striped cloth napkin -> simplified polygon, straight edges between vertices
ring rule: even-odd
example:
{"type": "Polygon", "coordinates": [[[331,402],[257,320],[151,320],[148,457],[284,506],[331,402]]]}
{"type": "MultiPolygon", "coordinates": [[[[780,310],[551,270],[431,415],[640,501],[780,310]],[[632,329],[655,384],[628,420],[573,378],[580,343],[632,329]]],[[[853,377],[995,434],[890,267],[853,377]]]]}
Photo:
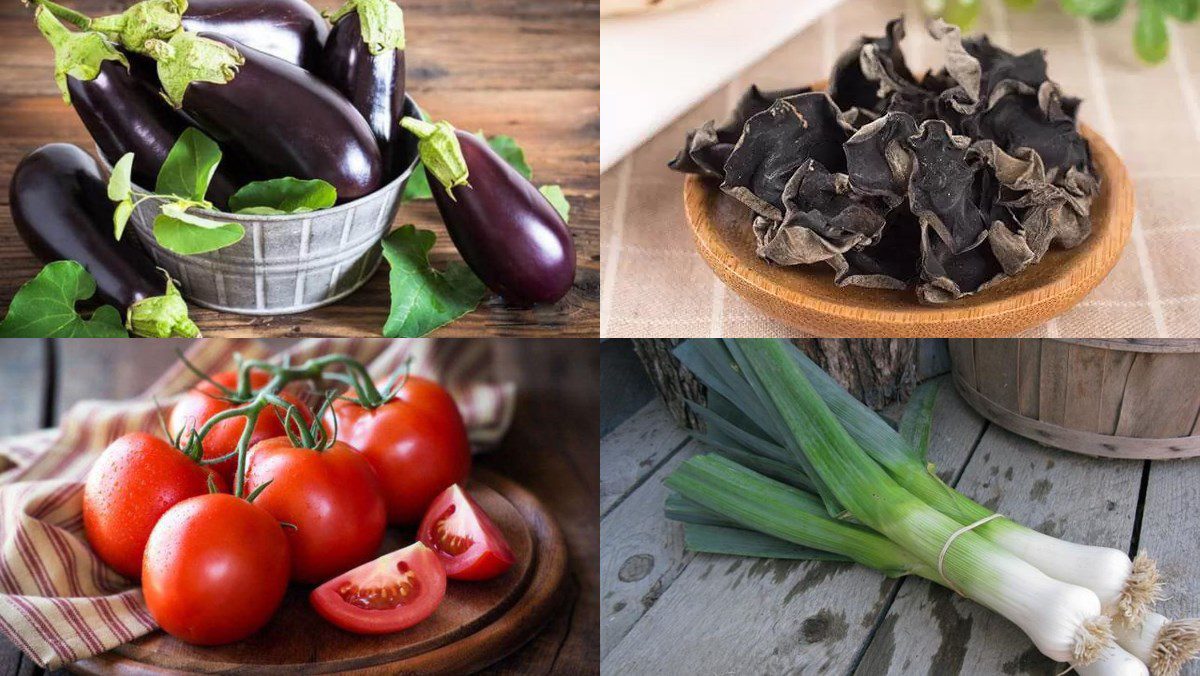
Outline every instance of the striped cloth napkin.
{"type": "MultiPolygon", "coordinates": [[[[106,567],[86,544],[81,513],[83,485],[90,464],[112,440],[128,432],[142,430],[160,433],[158,406],[165,411],[198,379],[178,361],[138,399],[123,401],[83,401],[70,408],[58,428],[0,440],[0,466],[11,465],[0,476],[0,630],[42,667],[51,669],[110,650],[156,629],[138,587],[106,567]]],[[[510,424],[516,399],[515,384],[497,381],[497,357],[487,341],[318,339],[300,342],[274,357],[298,364],[313,356],[335,353],[348,354],[366,365],[376,381],[383,381],[411,359],[411,373],[436,379],[452,393],[462,412],[476,450],[498,443],[510,424]]],[[[264,344],[247,340],[196,341],[185,356],[204,373],[232,369],[235,352],[251,358],[271,357],[264,344]]]]}

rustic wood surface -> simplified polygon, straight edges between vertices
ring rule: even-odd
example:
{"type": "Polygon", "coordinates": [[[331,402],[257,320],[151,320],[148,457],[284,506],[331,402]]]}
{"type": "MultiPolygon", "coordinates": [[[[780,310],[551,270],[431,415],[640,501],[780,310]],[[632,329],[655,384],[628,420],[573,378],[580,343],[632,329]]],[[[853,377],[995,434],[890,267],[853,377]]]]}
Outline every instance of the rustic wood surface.
{"type": "MultiPolygon", "coordinates": [[[[915,385],[918,368],[917,340],[904,338],[885,338],[852,340],[805,338],[791,341],[860,400],[878,411],[907,398],[915,385]]],[[[706,404],[706,387],[693,376],[670,351],[683,340],[678,338],[633,338],[634,349],[675,420],[691,429],[704,429],[703,423],[687,404],[688,400],[706,404]]]]}
{"type": "MultiPolygon", "coordinates": [[[[541,631],[516,652],[485,671],[494,674],[595,674],[599,665],[598,575],[599,469],[598,452],[598,353],[595,341],[543,340],[501,340],[506,376],[519,382],[520,400],[511,431],[501,446],[478,460],[478,464],[527,488],[553,514],[568,544],[568,579],[566,600],[541,631]]],[[[187,342],[181,341],[78,340],[74,341],[0,340],[0,402],[7,412],[0,424],[0,435],[25,432],[53,424],[72,403],[84,398],[116,398],[132,396],[149,385],[187,342]]],[[[40,676],[43,672],[8,642],[0,638],[0,674],[40,676]]]]}
{"type": "MultiPolygon", "coordinates": [[[[504,335],[549,336],[596,336],[599,331],[599,25],[597,0],[454,0],[405,0],[404,6],[407,36],[408,90],[428,113],[465,129],[513,136],[523,147],[537,183],[561,183],[572,207],[570,225],[577,251],[578,270],[573,290],[557,305],[527,309],[510,308],[491,295],[473,312],[437,332],[439,336],[504,335]]],[[[0,6],[0,150],[0,309],[6,309],[15,291],[42,267],[14,231],[8,208],[8,183],[17,162],[29,151],[49,142],[68,142],[92,149],[88,133],[54,87],[52,49],[32,24],[31,12],[16,1],[0,6]]],[[[379,335],[390,308],[386,264],[361,290],[331,306],[296,315],[269,317],[247,317],[193,307],[191,314],[206,336],[379,335]]],[[[459,258],[431,202],[405,204],[394,224],[413,223],[438,234],[431,258],[436,268],[459,258]]],[[[90,15],[114,13],[130,3],[113,0],[82,0],[66,3],[90,15]]],[[[339,0],[313,0],[318,9],[337,8],[339,0]]]]}
{"type": "Polygon", "coordinates": [[[974,409],[996,424],[1015,433],[1055,447],[1103,457],[1139,459],[1179,459],[1200,455],[1200,390],[1193,386],[1200,377],[1200,341],[1185,341],[1172,345],[1137,345],[1134,351],[1125,342],[1084,342],[1033,338],[1007,340],[969,339],[951,340],[955,386],[974,409]]]}
{"type": "MultiPolygon", "coordinates": [[[[644,440],[655,439],[658,447],[670,446],[672,419],[656,399],[601,441],[602,488],[609,497],[602,521],[601,587],[602,665],[603,673],[728,673],[915,674],[1058,674],[1064,669],[1040,655],[1014,625],[977,605],[920,579],[890,580],[871,570],[845,564],[773,561],[683,552],[680,527],[662,518],[663,478],[673,465],[704,448],[687,441],[640,461],[644,440]]],[[[968,407],[944,380],[936,406],[930,456],[944,480],[986,505],[1036,529],[1062,538],[1133,551],[1146,547],[1159,561],[1172,588],[1159,610],[1175,618],[1200,614],[1200,576],[1194,564],[1200,549],[1192,530],[1179,527],[1179,515],[1192,512],[1200,502],[1200,462],[1124,461],[1089,458],[1041,446],[991,424],[968,407]]],[[[1196,676],[1200,669],[1190,665],[1184,673],[1196,676]]]]}
{"type": "Polygon", "coordinates": [[[1092,207],[1092,235],[1073,250],[1052,249],[1037,265],[977,295],[933,307],[920,304],[913,290],[886,290],[835,286],[828,265],[778,266],[757,257],[753,232],[744,225],[751,219],[749,209],[721,192],[713,181],[689,174],[684,186],[684,200],[689,224],[699,254],[725,284],[759,309],[806,334],[824,336],[933,337],[1008,336],[1042,323],[1068,310],[1103,280],[1116,263],[1132,231],[1134,211],[1132,182],[1121,159],[1099,134],[1083,124],[1080,131],[1089,142],[1098,174],[1103,177],[1101,192],[1092,207]]]}

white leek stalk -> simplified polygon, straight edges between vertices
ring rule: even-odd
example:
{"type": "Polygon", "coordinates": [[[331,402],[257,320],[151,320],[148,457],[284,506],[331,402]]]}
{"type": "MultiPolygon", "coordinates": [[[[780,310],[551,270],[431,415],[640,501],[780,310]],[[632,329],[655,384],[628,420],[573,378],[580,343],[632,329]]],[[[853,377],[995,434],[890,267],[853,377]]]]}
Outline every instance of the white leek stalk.
{"type": "Polygon", "coordinates": [[[1161,614],[1148,613],[1140,625],[1119,621],[1113,623],[1114,636],[1121,647],[1149,665],[1150,673],[1156,676],[1174,676],[1180,673],[1184,664],[1200,653],[1200,619],[1170,620],[1161,614]]]}
{"type": "Polygon", "coordinates": [[[1116,645],[1110,645],[1105,648],[1099,659],[1089,664],[1083,665],[1072,665],[1074,672],[1080,676],[1149,676],[1150,672],[1146,664],[1136,656],[1116,645]]]}
{"type": "MultiPolygon", "coordinates": [[[[1115,549],[1071,543],[1042,534],[1005,518],[996,518],[978,527],[976,532],[1023,559],[1055,579],[1092,590],[1100,600],[1107,614],[1135,624],[1160,596],[1160,585],[1154,561],[1142,554],[1132,561],[1124,552],[1115,549]]],[[[966,526],[991,516],[993,512],[944,484],[924,462],[922,453],[871,410],[851,395],[798,349],[785,345],[784,349],[852,438],[902,486],[918,498],[966,526]]]]}
{"type": "Polygon", "coordinates": [[[1104,648],[1112,643],[1109,618],[1103,614],[1100,600],[1092,590],[1055,580],[1025,561],[918,499],[866,454],[838,422],[779,341],[740,341],[737,346],[802,453],[836,498],[854,517],[934,568],[957,591],[1008,618],[1024,630],[1042,654],[1056,660],[1085,666],[1099,658],[1104,648]]]}

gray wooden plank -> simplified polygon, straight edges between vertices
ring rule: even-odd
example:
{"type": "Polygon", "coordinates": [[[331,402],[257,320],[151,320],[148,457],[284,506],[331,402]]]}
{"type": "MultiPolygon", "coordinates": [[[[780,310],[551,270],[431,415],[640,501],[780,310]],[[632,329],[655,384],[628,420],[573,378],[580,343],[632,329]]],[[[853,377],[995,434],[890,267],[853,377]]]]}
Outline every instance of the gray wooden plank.
{"type": "Polygon", "coordinates": [[[918,339],[917,352],[917,380],[922,381],[950,372],[950,356],[947,338],[925,338],[918,339]]]}
{"type": "MultiPolygon", "coordinates": [[[[1166,587],[1167,598],[1158,604],[1156,611],[1171,618],[1200,617],[1200,569],[1195,562],[1200,561],[1200,541],[1192,517],[1200,503],[1200,461],[1160,461],[1151,463],[1144,502],[1139,547],[1157,559],[1166,587]]],[[[1184,670],[1185,676],[1200,676],[1200,662],[1193,661],[1184,670]]]]}
{"type": "Polygon", "coordinates": [[[117,399],[135,396],[155,381],[167,367],[177,360],[176,351],[186,350],[190,341],[182,339],[145,340],[134,341],[126,339],[70,339],[55,341],[54,346],[58,353],[56,380],[58,384],[55,406],[55,421],[75,402],[86,399],[117,399]]]}
{"type": "MultiPolygon", "coordinates": [[[[43,412],[49,381],[45,373],[47,342],[43,340],[29,339],[0,339],[0,364],[4,365],[0,373],[0,409],[5,412],[0,418],[0,436],[19,434],[36,430],[44,425],[43,412]]],[[[7,676],[32,676],[36,671],[35,665],[8,638],[0,637],[0,674],[7,676]]],[[[0,472],[9,467],[6,461],[0,460],[0,472]]]]}
{"type": "MultiPolygon", "coordinates": [[[[682,573],[601,662],[603,674],[650,673],[693,673],[697,674],[758,673],[844,673],[851,668],[886,608],[897,582],[865,568],[841,564],[740,559],[736,557],[696,555],[682,573]]],[[[964,405],[947,382],[939,393],[929,455],[943,476],[954,477],[965,463],[986,422],[964,405]]],[[[647,519],[662,519],[661,513],[642,516],[647,519]]]]}
{"type": "Polygon", "coordinates": [[[682,525],[663,518],[663,507],[669,490],[662,482],[678,465],[691,456],[707,451],[703,445],[693,441],[683,446],[601,521],[601,540],[604,544],[600,555],[601,614],[600,649],[601,659],[626,636],[629,630],[673,583],[692,558],[692,554],[685,551],[682,525]]]}
{"type": "Polygon", "coordinates": [[[615,430],[601,439],[600,482],[600,498],[601,514],[605,515],[651,473],[686,442],[688,438],[685,432],[675,424],[664,404],[658,398],[654,398],[637,413],[615,430]]]}
{"type": "Polygon", "coordinates": [[[43,425],[42,412],[48,380],[45,373],[46,353],[47,345],[45,341],[32,339],[0,339],[0,362],[3,366],[2,376],[4,387],[0,387],[0,409],[5,412],[0,418],[0,435],[11,435],[37,430],[43,425]]]}
{"type": "MultiPolygon", "coordinates": [[[[959,490],[984,504],[1042,532],[1065,539],[1126,550],[1129,545],[1138,504],[1141,463],[1097,459],[1050,449],[991,425],[985,433],[958,484],[959,490]]],[[[905,579],[879,631],[866,652],[859,671],[865,674],[965,673],[1056,674],[1063,669],[1040,655],[1021,631],[999,615],[924,580],[905,579]]]]}

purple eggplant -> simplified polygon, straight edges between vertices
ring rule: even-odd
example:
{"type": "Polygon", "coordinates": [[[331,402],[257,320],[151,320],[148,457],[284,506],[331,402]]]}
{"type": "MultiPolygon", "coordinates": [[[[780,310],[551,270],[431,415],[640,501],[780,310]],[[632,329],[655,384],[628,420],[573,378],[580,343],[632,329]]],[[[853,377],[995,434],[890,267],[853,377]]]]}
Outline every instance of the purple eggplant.
{"type": "Polygon", "coordinates": [[[436,124],[405,116],[401,124],[419,138],[418,147],[439,212],[456,247],[470,268],[487,286],[510,302],[522,305],[557,302],[570,290],[575,276],[576,260],[572,238],[564,220],[545,197],[525,178],[511,167],[478,136],[457,130],[444,121],[436,124]]]}
{"type": "Polygon", "coordinates": [[[327,22],[318,11],[303,0],[142,0],[121,13],[93,19],[49,0],[35,0],[59,17],[82,29],[99,31],[128,50],[136,53],[143,52],[145,41],[149,39],[167,40],[182,28],[194,32],[208,32],[221,34],[250,47],[310,70],[314,69],[320,64],[322,48],[329,31],[327,22]]]}
{"type": "Polygon", "coordinates": [[[37,257],[45,263],[61,260],[73,260],[81,264],[95,280],[99,297],[127,312],[127,325],[140,335],[193,337],[199,334],[172,282],[161,273],[136,241],[129,236],[118,242],[112,235],[114,204],[108,199],[106,184],[94,159],[76,146],[56,143],[41,147],[23,158],[16,168],[9,189],[9,205],[17,232],[37,257]]]}
{"type": "Polygon", "coordinates": [[[404,151],[399,123],[405,104],[405,42],[402,10],[393,0],[350,0],[340,9],[329,16],[333,26],[325,43],[319,75],[347,98],[369,123],[380,148],[386,178],[391,179],[403,172],[411,159],[404,151]]]}
{"type": "Polygon", "coordinates": [[[240,44],[281,59],[308,70],[315,70],[321,61],[322,49],[329,31],[327,22],[316,9],[303,0],[189,0],[182,18],[184,28],[195,33],[216,33],[236,41],[240,44]]]}
{"type": "MultiPolygon", "coordinates": [[[[180,135],[188,126],[187,121],[165,101],[159,93],[133,74],[124,55],[96,32],[70,32],[49,12],[39,6],[36,12],[37,26],[55,49],[57,81],[65,99],[71,104],[106,159],[112,164],[128,153],[134,153],[132,177],[135,183],[146,189],[153,189],[161,166],[180,135]]],[[[208,199],[222,208],[240,183],[219,168],[210,185],[208,199]]]]}
{"type": "Polygon", "coordinates": [[[349,201],[369,194],[380,186],[383,174],[379,149],[367,121],[334,89],[304,69],[215,34],[195,34],[182,30],[167,42],[148,40],[147,47],[158,62],[158,76],[168,99],[220,144],[244,156],[274,177],[287,176],[302,179],[322,179],[334,186],[341,201],[349,201]]]}

